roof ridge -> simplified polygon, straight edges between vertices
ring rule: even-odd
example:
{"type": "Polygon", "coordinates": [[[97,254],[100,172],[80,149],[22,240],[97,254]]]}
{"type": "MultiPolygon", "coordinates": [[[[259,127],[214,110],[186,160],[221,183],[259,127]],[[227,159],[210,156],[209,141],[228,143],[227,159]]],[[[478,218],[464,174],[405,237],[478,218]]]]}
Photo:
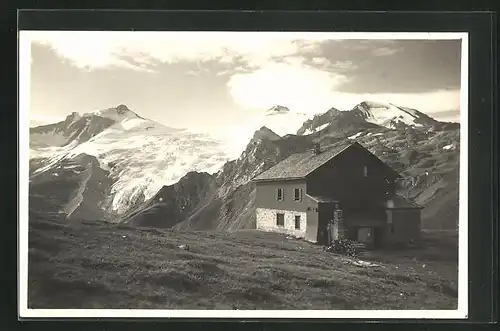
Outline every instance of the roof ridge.
{"type": "MultiPolygon", "coordinates": [[[[349,144],[339,151],[338,151],[325,161],[319,165],[315,168],[311,170],[303,176],[305,177],[312,173],[313,172],[317,169],[322,166],[347,149],[355,144],[360,144],[356,142],[354,142],[349,144]]],[[[333,147],[329,148],[331,149],[335,148],[333,147]]],[[[340,142],[339,143],[340,145],[340,142]]]]}
{"type": "Polygon", "coordinates": [[[331,160],[339,154],[351,146],[359,143],[355,142],[339,141],[318,154],[312,154],[310,150],[293,154],[289,156],[253,178],[252,181],[280,180],[299,179],[303,179],[308,175],[331,160]]]}
{"type": "Polygon", "coordinates": [[[296,180],[304,179],[316,170],[340,155],[349,149],[354,146],[358,146],[361,150],[375,158],[388,169],[392,171],[396,177],[400,177],[400,175],[386,163],[379,158],[367,148],[357,141],[341,140],[325,148],[322,152],[317,154],[306,151],[292,154],[271,167],[252,178],[252,181],[296,180]]]}

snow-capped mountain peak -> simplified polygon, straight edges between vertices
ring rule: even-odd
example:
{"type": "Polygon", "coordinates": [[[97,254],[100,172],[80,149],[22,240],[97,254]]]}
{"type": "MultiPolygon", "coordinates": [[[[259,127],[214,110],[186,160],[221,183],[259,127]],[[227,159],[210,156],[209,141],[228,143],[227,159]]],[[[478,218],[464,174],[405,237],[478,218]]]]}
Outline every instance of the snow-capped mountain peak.
{"type": "Polygon", "coordinates": [[[385,103],[370,101],[363,101],[350,110],[343,111],[333,108],[322,114],[318,114],[304,122],[302,126],[297,132],[298,135],[306,135],[325,130],[339,132],[354,131],[358,132],[363,129],[378,127],[394,130],[405,130],[409,128],[420,128],[426,130],[443,130],[456,128],[457,124],[440,122],[425,114],[415,109],[401,106],[391,103],[385,103]]]}
{"type": "Polygon", "coordinates": [[[275,105],[266,111],[266,115],[270,116],[275,115],[282,114],[286,114],[290,112],[290,109],[287,107],[280,105],[275,105]]]}
{"type": "Polygon", "coordinates": [[[143,118],[124,105],[119,106],[87,113],[81,114],[74,112],[67,116],[65,120],[57,123],[36,127],[30,129],[31,135],[30,145],[34,147],[49,146],[58,146],[77,145],[94,138],[102,133],[119,132],[129,131],[127,132],[135,132],[145,130],[160,130],[162,133],[168,131],[179,131],[179,129],[168,128],[156,122],[143,118]]]}
{"type": "Polygon", "coordinates": [[[414,109],[403,107],[390,103],[382,103],[370,101],[364,101],[352,108],[351,112],[362,118],[368,122],[388,128],[395,129],[409,126],[412,127],[421,127],[427,125],[433,125],[437,123],[437,121],[422,113],[414,109]]]}
{"type": "Polygon", "coordinates": [[[139,118],[144,119],[131,110],[125,105],[122,104],[116,107],[115,107],[84,114],[84,116],[90,116],[95,115],[113,120],[116,122],[119,122],[128,119],[139,118]]]}

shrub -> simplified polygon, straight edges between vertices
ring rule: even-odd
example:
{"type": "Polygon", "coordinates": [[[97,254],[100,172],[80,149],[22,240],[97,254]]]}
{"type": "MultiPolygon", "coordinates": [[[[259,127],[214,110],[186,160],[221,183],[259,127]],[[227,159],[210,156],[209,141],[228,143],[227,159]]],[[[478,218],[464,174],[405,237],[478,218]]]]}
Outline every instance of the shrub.
{"type": "Polygon", "coordinates": [[[357,249],[355,248],[359,245],[356,242],[348,239],[338,239],[333,241],[330,245],[325,247],[325,250],[329,252],[333,252],[338,254],[350,256],[354,256],[353,257],[357,255],[357,249]]]}

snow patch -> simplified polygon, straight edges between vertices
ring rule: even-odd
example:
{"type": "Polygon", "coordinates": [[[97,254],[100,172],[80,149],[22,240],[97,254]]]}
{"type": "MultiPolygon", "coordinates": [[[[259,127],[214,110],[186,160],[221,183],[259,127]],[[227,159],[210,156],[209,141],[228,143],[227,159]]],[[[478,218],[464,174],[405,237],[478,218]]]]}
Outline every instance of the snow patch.
{"type": "Polygon", "coordinates": [[[113,120],[117,122],[120,122],[125,119],[129,119],[138,118],[138,116],[133,112],[129,110],[118,114],[118,110],[115,108],[108,108],[110,109],[100,110],[90,113],[86,113],[82,116],[85,117],[95,115],[107,118],[113,120]]]}
{"type": "Polygon", "coordinates": [[[321,131],[327,127],[328,127],[330,123],[325,123],[325,124],[318,126],[315,130],[315,132],[321,131]]]}
{"type": "Polygon", "coordinates": [[[312,129],[313,130],[309,129],[305,130],[303,135],[307,135],[321,131],[328,127],[330,124],[331,123],[326,123],[324,124],[319,126],[312,129]]]}
{"type": "Polygon", "coordinates": [[[126,119],[119,123],[124,130],[130,130],[136,127],[140,127],[143,122],[147,122],[146,121],[136,118],[132,119],[126,119]]]}
{"type": "Polygon", "coordinates": [[[348,137],[348,139],[355,139],[363,134],[362,130],[361,132],[359,132],[353,135],[348,137]]]}
{"type": "Polygon", "coordinates": [[[403,123],[407,125],[421,127],[422,124],[416,122],[420,117],[417,111],[396,106],[392,104],[384,104],[376,102],[365,102],[358,105],[357,109],[367,122],[382,126],[389,128],[395,128],[395,125],[399,123],[403,123]]]}
{"type": "Polygon", "coordinates": [[[206,134],[196,133],[168,128],[154,122],[137,118],[131,118],[112,126],[87,141],[80,144],[75,143],[62,147],[40,148],[32,148],[30,152],[30,158],[42,158],[43,165],[33,173],[37,174],[46,171],[62,160],[71,159],[82,153],[95,156],[103,169],[108,170],[114,182],[111,189],[113,211],[119,213],[125,212],[131,204],[140,199],[149,199],[160,190],[162,186],[174,184],[189,171],[195,171],[213,173],[217,172],[226,162],[239,156],[240,152],[228,149],[225,143],[206,134]]]}
{"type": "Polygon", "coordinates": [[[83,195],[86,189],[86,185],[91,176],[92,173],[91,164],[89,164],[86,169],[84,173],[83,172],[84,177],[80,183],[79,184],[78,190],[76,192],[74,197],[66,204],[64,208],[63,208],[68,217],[70,217],[81,204],[83,201],[83,195]]]}
{"type": "Polygon", "coordinates": [[[304,132],[304,135],[308,135],[314,133],[312,130],[308,129],[307,128],[304,132]]]}

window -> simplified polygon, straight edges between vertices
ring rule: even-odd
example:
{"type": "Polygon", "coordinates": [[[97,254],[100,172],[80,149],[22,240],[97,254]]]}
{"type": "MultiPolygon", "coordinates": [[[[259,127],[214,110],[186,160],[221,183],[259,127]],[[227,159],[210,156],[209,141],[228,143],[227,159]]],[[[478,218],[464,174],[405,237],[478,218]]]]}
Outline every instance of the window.
{"type": "Polygon", "coordinates": [[[295,188],[294,191],[294,200],[299,201],[297,200],[301,200],[301,189],[297,188],[295,188]]]}
{"type": "Polygon", "coordinates": [[[300,229],[300,222],[301,218],[300,215],[296,215],[295,218],[295,229],[300,229]]]}
{"type": "Polygon", "coordinates": [[[277,199],[278,201],[282,201],[283,199],[283,189],[277,189],[277,199]]]}
{"type": "Polygon", "coordinates": [[[276,221],[277,226],[285,227],[284,226],[284,214],[280,213],[279,213],[275,216],[277,216],[276,221]]]}
{"type": "Polygon", "coordinates": [[[365,164],[363,171],[364,173],[364,177],[367,177],[368,175],[368,168],[365,164]]]}

